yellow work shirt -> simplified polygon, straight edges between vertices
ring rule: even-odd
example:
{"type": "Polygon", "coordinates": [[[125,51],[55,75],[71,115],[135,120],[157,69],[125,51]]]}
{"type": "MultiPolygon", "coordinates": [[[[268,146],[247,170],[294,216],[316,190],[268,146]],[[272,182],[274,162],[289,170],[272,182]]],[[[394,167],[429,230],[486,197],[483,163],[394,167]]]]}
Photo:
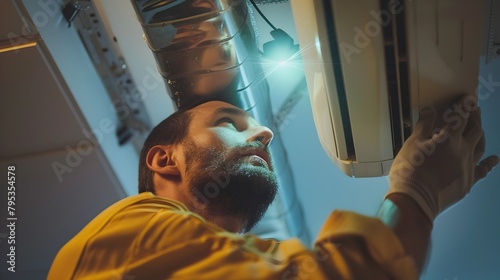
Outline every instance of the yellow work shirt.
{"type": "Polygon", "coordinates": [[[350,212],[334,211],[327,220],[318,237],[313,250],[307,249],[297,238],[284,241],[265,240],[255,236],[230,233],[194,214],[179,202],[157,196],[151,193],[143,193],[119,201],[102,212],[60,250],[53,263],[48,276],[48,280],[75,279],[104,280],[181,279],[338,279],[417,279],[416,268],[411,257],[406,255],[398,238],[379,220],[350,212]]]}

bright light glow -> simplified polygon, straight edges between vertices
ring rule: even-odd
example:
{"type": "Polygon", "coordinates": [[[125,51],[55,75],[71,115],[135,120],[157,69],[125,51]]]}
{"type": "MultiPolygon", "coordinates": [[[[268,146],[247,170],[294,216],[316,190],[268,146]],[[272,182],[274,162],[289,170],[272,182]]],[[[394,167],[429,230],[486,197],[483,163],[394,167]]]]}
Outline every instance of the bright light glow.
{"type": "Polygon", "coordinates": [[[274,80],[278,76],[286,79],[298,71],[303,71],[303,65],[300,56],[301,51],[299,50],[291,55],[288,59],[280,59],[274,60],[270,58],[262,57],[260,62],[263,68],[265,74],[263,80],[274,73],[273,78],[274,80]]]}
{"type": "Polygon", "coordinates": [[[285,60],[281,60],[277,61],[264,58],[260,61],[264,72],[263,80],[270,77],[274,84],[289,84],[304,75],[303,70],[303,65],[301,59],[296,55],[291,58],[285,60]]]}
{"type": "Polygon", "coordinates": [[[278,62],[278,66],[280,67],[284,67],[288,65],[288,61],[287,60],[283,60],[283,61],[278,62]]]}

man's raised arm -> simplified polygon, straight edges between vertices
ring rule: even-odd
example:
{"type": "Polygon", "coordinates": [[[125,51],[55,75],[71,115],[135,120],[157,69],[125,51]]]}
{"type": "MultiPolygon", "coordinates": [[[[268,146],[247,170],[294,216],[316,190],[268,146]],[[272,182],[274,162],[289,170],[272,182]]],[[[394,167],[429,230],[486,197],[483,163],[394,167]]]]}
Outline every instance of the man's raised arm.
{"type": "Polygon", "coordinates": [[[475,183],[483,178],[498,164],[499,160],[497,156],[490,156],[481,161],[485,148],[485,139],[481,124],[480,110],[475,96],[463,96],[458,103],[454,104],[453,111],[449,109],[440,116],[429,109],[422,111],[413,133],[405,143],[395,159],[390,174],[390,188],[385,200],[377,216],[396,233],[408,254],[413,257],[420,272],[422,271],[426,261],[433,221],[438,215],[467,195],[475,183]]]}

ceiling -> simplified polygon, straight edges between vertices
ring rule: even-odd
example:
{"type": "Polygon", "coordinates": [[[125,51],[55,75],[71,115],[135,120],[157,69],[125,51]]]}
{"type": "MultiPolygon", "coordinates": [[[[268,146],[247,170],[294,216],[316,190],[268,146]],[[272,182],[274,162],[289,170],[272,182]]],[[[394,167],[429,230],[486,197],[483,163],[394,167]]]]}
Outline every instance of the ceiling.
{"type": "MultiPolygon", "coordinates": [[[[119,123],[110,100],[77,35],[66,23],[58,11],[59,0],[48,1],[16,1],[19,10],[9,1],[2,1],[0,12],[0,40],[8,40],[13,34],[32,38],[34,34],[27,32],[20,15],[30,15],[43,40],[38,47],[0,54],[0,167],[5,171],[9,165],[16,165],[16,193],[18,225],[16,232],[18,251],[17,265],[20,272],[13,278],[2,268],[1,279],[43,279],[57,250],[91,219],[107,206],[126,195],[136,193],[136,180],[137,152],[133,145],[117,146],[114,130],[108,128],[119,123]],[[90,131],[94,131],[94,137],[88,137],[90,131]]],[[[302,206],[306,229],[313,240],[327,216],[335,209],[350,210],[374,216],[388,187],[387,177],[356,179],[344,176],[325,154],[317,137],[308,96],[305,92],[279,128],[288,156],[288,163],[292,169],[297,195],[302,206]]],[[[435,224],[432,238],[433,242],[429,265],[422,279],[500,279],[500,202],[500,172],[496,169],[489,177],[478,183],[465,200],[438,218],[435,224]]],[[[157,76],[155,62],[142,37],[142,32],[129,1],[107,0],[99,2],[106,12],[109,24],[127,61],[128,68],[138,85],[148,84],[148,94],[143,100],[151,124],[157,124],[173,111],[163,83],[157,76]]],[[[487,65],[482,57],[478,91],[487,143],[487,154],[500,154],[500,109],[500,58],[487,65]]],[[[268,79],[275,114],[299,82],[303,74],[301,69],[281,67],[269,74],[268,79]]],[[[297,38],[289,2],[260,6],[274,25],[287,31],[293,38],[297,38]]],[[[260,45],[270,39],[270,28],[254,13],[260,45]]],[[[7,232],[0,229],[1,261],[5,264],[5,246],[7,232]]],[[[1,210],[0,216],[5,222],[6,212],[1,210]]],[[[0,208],[4,210],[6,201],[2,198],[0,208]]],[[[6,181],[5,172],[1,173],[2,182],[6,181]]]]}

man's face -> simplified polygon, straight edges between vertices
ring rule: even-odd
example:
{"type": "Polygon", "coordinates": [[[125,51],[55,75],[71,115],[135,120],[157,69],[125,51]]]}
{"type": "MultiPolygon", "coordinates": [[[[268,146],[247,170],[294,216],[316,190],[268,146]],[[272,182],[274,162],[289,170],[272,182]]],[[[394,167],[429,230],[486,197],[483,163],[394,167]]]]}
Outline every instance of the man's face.
{"type": "Polygon", "coordinates": [[[185,174],[191,196],[195,205],[201,213],[209,213],[213,215],[229,215],[240,218],[246,231],[250,230],[260,219],[274,199],[277,189],[277,182],[267,147],[273,136],[272,132],[266,127],[261,126],[245,112],[238,108],[227,103],[215,101],[203,104],[193,109],[192,118],[187,138],[183,143],[185,154],[185,174]]]}

